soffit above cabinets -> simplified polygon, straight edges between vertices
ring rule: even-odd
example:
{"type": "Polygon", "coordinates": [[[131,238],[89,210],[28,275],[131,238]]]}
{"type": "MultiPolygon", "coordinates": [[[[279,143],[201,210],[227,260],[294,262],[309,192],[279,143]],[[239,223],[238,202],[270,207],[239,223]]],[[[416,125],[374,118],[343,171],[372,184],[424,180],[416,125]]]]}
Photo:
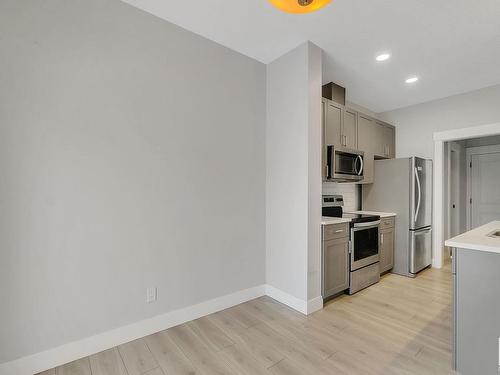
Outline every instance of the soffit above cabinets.
{"type": "Polygon", "coordinates": [[[500,0],[447,0],[443,1],[427,0],[412,1],[390,0],[336,0],[319,11],[303,15],[287,14],[276,9],[266,0],[195,0],[174,2],[161,0],[124,0],[128,3],[262,62],[268,63],[309,39],[324,50],[324,83],[334,81],[347,88],[348,100],[359,104],[375,112],[381,112],[461,93],[500,83],[500,0]],[[375,60],[375,56],[390,51],[391,59],[380,63],[375,60]],[[405,84],[404,79],[415,74],[421,79],[413,85],[405,84]]]}

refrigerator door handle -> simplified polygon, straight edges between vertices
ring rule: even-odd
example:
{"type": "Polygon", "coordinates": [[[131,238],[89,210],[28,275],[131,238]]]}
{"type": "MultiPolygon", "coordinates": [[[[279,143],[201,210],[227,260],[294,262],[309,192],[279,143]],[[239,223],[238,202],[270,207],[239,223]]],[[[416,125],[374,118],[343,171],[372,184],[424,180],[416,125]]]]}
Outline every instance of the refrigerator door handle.
{"type": "Polygon", "coordinates": [[[421,188],[420,181],[417,168],[415,166],[414,171],[417,183],[418,194],[418,198],[416,210],[414,220],[416,224],[417,220],[420,208],[421,200],[421,188]]]}
{"type": "Polygon", "coordinates": [[[428,227],[420,229],[416,230],[411,231],[413,232],[417,235],[425,233],[432,232],[432,227],[428,227]]]}

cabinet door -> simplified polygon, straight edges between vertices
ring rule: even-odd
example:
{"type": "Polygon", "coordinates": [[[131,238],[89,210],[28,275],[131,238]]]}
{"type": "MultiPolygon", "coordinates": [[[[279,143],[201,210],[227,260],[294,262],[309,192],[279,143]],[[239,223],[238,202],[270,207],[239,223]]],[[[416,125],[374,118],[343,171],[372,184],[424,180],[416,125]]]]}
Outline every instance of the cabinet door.
{"type": "Polygon", "coordinates": [[[384,141],[386,149],[386,156],[389,158],[395,158],[395,130],[396,129],[391,126],[386,125],[384,129],[384,141]]]}
{"type": "Polygon", "coordinates": [[[358,133],[357,114],[354,110],[346,109],[344,111],[344,116],[342,132],[342,136],[343,146],[350,149],[358,149],[358,133]]]}
{"type": "Polygon", "coordinates": [[[393,268],[394,264],[394,228],[388,228],[380,232],[380,245],[379,249],[380,267],[380,272],[382,273],[388,271],[393,268]]]}
{"type": "Polygon", "coordinates": [[[358,184],[370,184],[374,182],[374,157],[373,153],[365,152],[364,157],[363,176],[363,180],[362,180],[356,183],[358,184]]]}
{"type": "Polygon", "coordinates": [[[325,141],[327,146],[332,145],[336,147],[342,147],[341,136],[343,120],[343,108],[342,106],[331,101],[327,101],[326,113],[325,122],[325,141]]]}
{"type": "Polygon", "coordinates": [[[349,238],[347,237],[325,241],[323,243],[323,293],[323,298],[326,298],[340,292],[346,290],[349,286],[349,238]]]}
{"type": "Polygon", "coordinates": [[[376,155],[381,157],[388,158],[395,158],[395,129],[391,126],[382,122],[377,122],[377,150],[376,155]]]}
{"type": "Polygon", "coordinates": [[[375,129],[374,144],[375,142],[374,149],[374,153],[375,155],[383,158],[387,157],[387,152],[386,131],[386,127],[384,123],[377,121],[375,123],[376,131],[375,129]]]}
{"type": "Polygon", "coordinates": [[[375,154],[377,149],[375,140],[376,138],[376,125],[373,119],[360,113],[358,115],[358,149],[366,153],[375,154]]]}
{"type": "Polygon", "coordinates": [[[322,113],[321,111],[322,119],[321,117],[322,125],[322,174],[323,180],[327,180],[327,158],[326,137],[326,111],[328,100],[324,98],[322,100],[322,113]]]}

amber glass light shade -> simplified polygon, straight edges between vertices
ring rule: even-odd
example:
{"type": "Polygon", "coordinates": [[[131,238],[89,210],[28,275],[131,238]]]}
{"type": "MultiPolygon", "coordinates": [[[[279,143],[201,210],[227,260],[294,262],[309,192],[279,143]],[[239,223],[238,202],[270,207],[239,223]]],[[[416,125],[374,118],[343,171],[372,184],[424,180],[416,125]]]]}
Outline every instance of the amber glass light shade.
{"type": "Polygon", "coordinates": [[[288,13],[301,14],[313,12],[320,9],[329,4],[332,0],[269,0],[272,5],[281,10],[288,13]]]}

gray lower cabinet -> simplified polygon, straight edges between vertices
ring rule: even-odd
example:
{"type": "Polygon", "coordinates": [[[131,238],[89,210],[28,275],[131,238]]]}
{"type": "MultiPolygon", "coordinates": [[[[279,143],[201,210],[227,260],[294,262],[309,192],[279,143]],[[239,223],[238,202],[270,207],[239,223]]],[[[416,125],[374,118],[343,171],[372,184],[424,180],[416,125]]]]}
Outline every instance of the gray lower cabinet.
{"type": "MultiPolygon", "coordinates": [[[[477,374],[486,375],[498,374],[500,366],[499,350],[500,330],[500,254],[467,249],[453,249],[453,303],[452,307],[453,319],[453,333],[452,337],[453,353],[453,364],[459,374],[464,375],[473,375],[477,374]]],[[[442,317],[446,317],[445,310],[442,317]]]]}
{"type": "Polygon", "coordinates": [[[322,295],[324,299],[328,298],[349,288],[349,230],[348,224],[334,224],[323,226],[322,264],[322,295]]]}
{"type": "Polygon", "coordinates": [[[380,272],[381,274],[391,270],[394,265],[394,247],[395,239],[394,218],[383,218],[381,221],[379,239],[380,244],[379,248],[379,252],[380,272]]]}

